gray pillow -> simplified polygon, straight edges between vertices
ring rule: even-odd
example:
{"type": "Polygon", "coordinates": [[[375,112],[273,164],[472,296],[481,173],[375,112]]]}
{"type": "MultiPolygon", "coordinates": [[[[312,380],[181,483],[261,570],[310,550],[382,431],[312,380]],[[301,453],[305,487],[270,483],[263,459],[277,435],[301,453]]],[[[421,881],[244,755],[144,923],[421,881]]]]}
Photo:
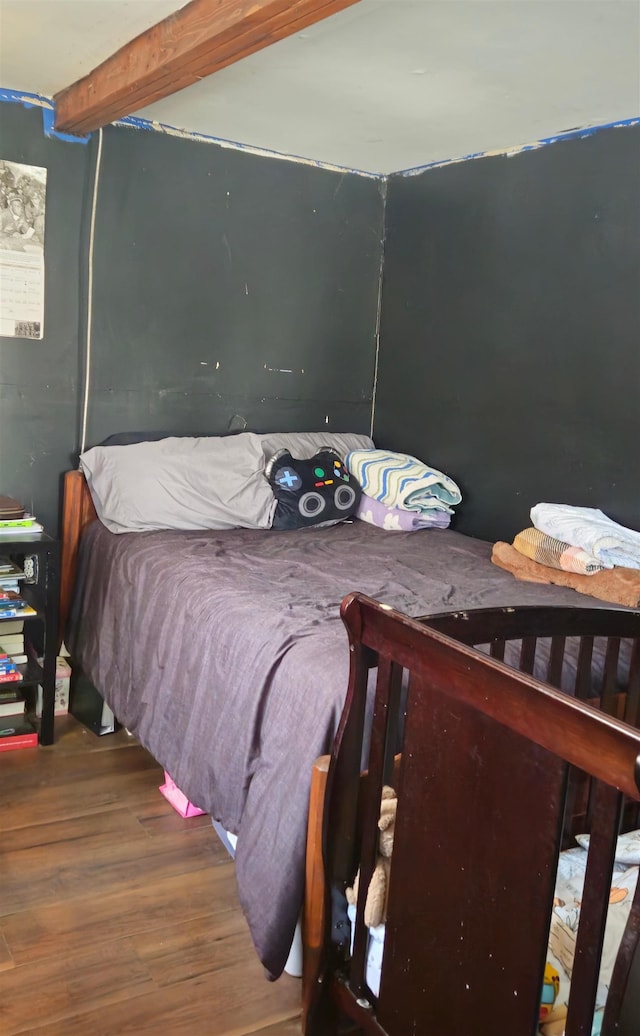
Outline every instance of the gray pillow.
{"type": "Polygon", "coordinates": [[[218,437],[174,437],[122,446],[96,446],[83,453],[80,460],[98,516],[105,526],[115,533],[161,529],[222,529],[239,528],[266,529],[270,527],[276,504],[272,491],[264,476],[264,456],[260,436],[253,433],[242,433],[237,435],[218,437]]]}
{"type": "Polygon", "coordinates": [[[344,459],[349,451],[368,449],[374,449],[375,445],[370,437],[363,434],[347,432],[343,433],[318,431],[320,432],[298,432],[268,433],[260,435],[266,463],[281,449],[287,450],[293,457],[304,460],[310,459],[318,450],[327,447],[332,448],[344,459]]]}

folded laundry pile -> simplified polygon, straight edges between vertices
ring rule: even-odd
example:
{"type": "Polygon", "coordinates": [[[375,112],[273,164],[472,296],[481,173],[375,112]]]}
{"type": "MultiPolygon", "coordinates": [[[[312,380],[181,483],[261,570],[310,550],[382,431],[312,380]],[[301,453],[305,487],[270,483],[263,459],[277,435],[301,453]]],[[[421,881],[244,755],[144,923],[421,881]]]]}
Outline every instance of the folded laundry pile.
{"type": "Polygon", "coordinates": [[[346,455],[347,470],[361,483],[362,495],[356,515],[360,519],[388,530],[411,531],[422,528],[445,528],[449,526],[454,507],[463,499],[459,487],[449,476],[410,455],[377,449],[351,451],[346,455]]]}
{"type": "Polygon", "coordinates": [[[640,569],[640,532],[622,526],[610,519],[599,509],[557,504],[541,503],[534,506],[531,511],[532,524],[542,532],[565,541],[571,545],[582,549],[592,555],[606,568],[617,566],[640,569]]]}
{"type": "Polygon", "coordinates": [[[559,504],[539,503],[530,510],[533,527],[516,534],[512,545],[498,541],[493,548],[492,561],[522,580],[568,586],[580,592],[599,599],[633,608],[640,607],[640,533],[622,526],[608,518],[601,510],[559,504]]]}

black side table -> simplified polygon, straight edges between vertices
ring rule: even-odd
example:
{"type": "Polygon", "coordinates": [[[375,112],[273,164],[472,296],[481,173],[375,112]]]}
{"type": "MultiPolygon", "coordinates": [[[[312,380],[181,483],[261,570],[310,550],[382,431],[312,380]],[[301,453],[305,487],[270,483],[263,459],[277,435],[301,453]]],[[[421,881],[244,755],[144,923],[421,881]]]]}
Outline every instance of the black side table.
{"type": "MultiPolygon", "coordinates": [[[[24,688],[42,686],[43,698],[39,737],[40,744],[47,745],[52,744],[54,739],[54,721],[56,666],[58,646],[58,616],[60,573],[60,543],[45,533],[21,532],[17,527],[14,534],[0,536],[0,556],[7,556],[24,568],[24,558],[34,556],[37,570],[34,583],[20,582],[20,594],[37,613],[24,617],[25,638],[32,642],[43,661],[42,667],[34,657],[18,666],[23,679],[13,687],[24,688]]],[[[0,634],[3,621],[11,621],[0,619],[0,634]]]]}

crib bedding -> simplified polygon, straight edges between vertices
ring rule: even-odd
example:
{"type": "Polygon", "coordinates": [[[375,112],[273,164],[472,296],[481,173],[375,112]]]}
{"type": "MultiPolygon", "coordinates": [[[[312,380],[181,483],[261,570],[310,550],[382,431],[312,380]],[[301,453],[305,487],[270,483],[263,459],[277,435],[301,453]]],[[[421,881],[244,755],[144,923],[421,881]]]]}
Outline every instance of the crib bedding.
{"type": "Polygon", "coordinates": [[[577,606],[574,591],[518,582],[490,562],[491,544],[448,530],[389,533],[362,522],[344,523],[333,528],[287,532],[232,530],[222,532],[172,531],[114,534],[95,521],[85,530],[79,556],[77,588],[66,638],[73,658],[99,689],[114,712],[171,775],[187,797],[238,837],[236,871],[240,899],[260,958],[271,976],[279,976],[286,960],[302,900],[309,784],[313,759],[329,750],[341,712],[348,681],[349,655],[347,638],[339,614],[339,602],[354,588],[412,615],[464,608],[524,604],[577,606]]]}
{"type": "MultiPolygon", "coordinates": [[[[551,921],[548,960],[556,969],[560,977],[560,987],[556,1004],[568,1004],[576,934],[579,922],[581,901],[586,869],[587,851],[579,846],[561,853],[558,862],[553,912],[551,921]]],[[[627,865],[617,861],[612,876],[612,883],[596,1002],[597,1009],[593,1021],[592,1036],[599,1036],[614,963],[635,894],[639,869],[638,865],[627,865]]],[[[385,925],[381,924],[369,930],[366,965],[366,982],[375,997],[379,995],[385,936],[385,925]]],[[[355,906],[350,905],[347,910],[353,933],[356,911],[355,906]]],[[[522,896],[530,895],[530,890],[523,889],[522,896]]]]}

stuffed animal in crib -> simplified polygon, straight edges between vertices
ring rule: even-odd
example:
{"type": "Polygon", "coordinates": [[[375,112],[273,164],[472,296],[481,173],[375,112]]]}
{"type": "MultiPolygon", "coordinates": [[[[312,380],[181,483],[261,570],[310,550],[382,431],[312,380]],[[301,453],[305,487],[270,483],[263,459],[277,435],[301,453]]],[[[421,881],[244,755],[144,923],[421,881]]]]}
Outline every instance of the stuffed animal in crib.
{"type": "Polygon", "coordinates": [[[539,1016],[540,1032],[543,1036],[564,1036],[567,1009],[564,1004],[557,1005],[556,1001],[560,986],[560,977],[558,972],[548,961],[545,966],[539,1016]]]}
{"type": "MultiPolygon", "coordinates": [[[[397,807],[397,797],[393,788],[384,785],[382,792],[380,816],[378,823],[379,832],[377,857],[373,874],[367,893],[364,915],[364,920],[366,927],[375,927],[386,922],[390,868],[393,846],[395,822],[397,807]]],[[[346,888],[347,901],[352,905],[356,905],[358,894],[360,872],[358,871],[353,887],[346,888]]]]}

